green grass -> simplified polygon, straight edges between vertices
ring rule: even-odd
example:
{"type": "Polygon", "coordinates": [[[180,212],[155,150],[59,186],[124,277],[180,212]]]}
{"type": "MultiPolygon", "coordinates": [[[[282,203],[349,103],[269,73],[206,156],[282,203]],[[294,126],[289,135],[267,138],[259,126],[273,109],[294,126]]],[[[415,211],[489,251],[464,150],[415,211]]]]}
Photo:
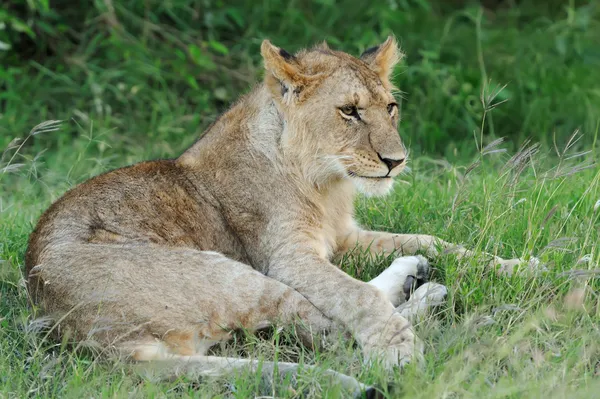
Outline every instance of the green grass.
{"type": "MultiPolygon", "coordinates": [[[[239,339],[218,352],[274,359],[301,361],[341,371],[382,387],[393,380],[396,391],[389,397],[593,397],[600,389],[600,204],[600,170],[591,163],[598,160],[600,56],[597,45],[600,29],[598,10],[591,2],[544,2],[544,7],[524,0],[518,6],[482,11],[477,7],[452,8],[421,0],[361,8],[351,1],[321,1],[317,7],[294,1],[284,8],[278,1],[242,2],[234,7],[214,2],[203,8],[194,2],[143,2],[114,0],[114,13],[104,1],[80,10],[56,7],[55,14],[39,11],[32,24],[37,34],[33,53],[7,53],[0,69],[0,148],[7,148],[0,161],[0,397],[48,396],[75,397],[254,397],[341,396],[340,391],[319,372],[303,372],[290,390],[284,381],[267,381],[249,373],[224,379],[200,380],[185,377],[163,382],[121,363],[97,359],[92,354],[46,338],[27,303],[22,260],[28,237],[42,211],[73,185],[109,169],[150,158],[178,156],[218,114],[261,74],[258,46],[264,36],[292,51],[325,38],[335,47],[357,53],[394,31],[408,56],[396,79],[403,92],[401,134],[411,149],[411,170],[389,198],[357,200],[357,215],[366,227],[399,232],[426,233],[505,257],[539,256],[546,270],[500,277],[485,270],[480,259],[458,262],[451,254],[435,259],[432,279],[449,287],[448,302],[416,327],[426,346],[425,364],[389,374],[377,367],[362,367],[359,351],[346,341],[318,354],[301,348],[289,330],[239,339]],[[47,119],[65,119],[59,130],[29,135],[30,128],[47,119]],[[529,137],[542,146],[530,157],[512,157],[533,147],[524,144],[529,137]],[[485,97],[505,83],[507,87],[492,99],[485,97]],[[27,138],[24,143],[10,144],[15,137],[27,138]],[[504,143],[493,144],[497,137],[509,137],[504,143]]],[[[373,277],[390,263],[391,259],[370,259],[356,252],[343,259],[343,270],[363,280],[373,277]]]]}
{"type": "MultiPolygon", "coordinates": [[[[447,395],[482,397],[512,396],[517,397],[561,396],[573,393],[584,397],[600,387],[598,377],[600,354],[600,306],[597,275],[599,258],[598,248],[600,211],[593,208],[600,197],[600,171],[591,168],[562,178],[553,176],[569,172],[578,160],[564,160],[561,166],[557,165],[558,158],[537,154],[518,179],[513,181],[515,168],[502,172],[508,156],[502,152],[483,156],[482,163],[465,177],[466,166],[456,166],[422,157],[413,161],[411,174],[404,177],[392,196],[384,199],[358,201],[358,217],[369,227],[394,231],[428,233],[507,257],[536,255],[542,259],[548,271],[537,273],[522,272],[510,277],[491,274],[476,260],[459,263],[450,254],[435,260],[433,279],[448,286],[450,297],[437,313],[416,326],[427,347],[426,360],[423,368],[413,367],[392,376],[406,397],[440,397],[447,395]],[[571,298],[581,288],[586,294],[582,303],[571,298]],[[589,253],[588,263],[579,262],[589,253]]],[[[20,396],[29,392],[43,396],[125,396],[132,392],[136,395],[195,396],[232,395],[236,397],[251,397],[258,395],[295,396],[283,382],[270,383],[247,374],[225,381],[199,382],[184,378],[171,382],[160,382],[137,376],[127,365],[97,360],[87,353],[75,352],[36,333],[23,284],[22,259],[27,237],[38,214],[74,180],[80,180],[88,175],[69,178],[66,167],[56,174],[47,166],[52,185],[45,184],[43,176],[30,180],[23,176],[3,175],[3,183],[14,188],[3,204],[1,237],[2,279],[2,324],[0,346],[0,392],[12,392],[20,396]]],[[[262,339],[246,338],[224,350],[272,359],[302,360],[349,373],[367,382],[383,384],[387,376],[381,369],[361,367],[359,354],[345,341],[338,348],[318,354],[302,349],[285,330],[262,339]]],[[[363,280],[370,279],[389,264],[390,259],[369,259],[358,253],[344,258],[343,269],[363,280]]],[[[318,374],[302,376],[294,391],[328,392],[335,397],[336,389],[318,374]]],[[[84,154],[70,154],[94,172],[95,160],[87,158],[84,154]]],[[[74,147],[88,143],[88,139],[77,139],[74,147]]]]}

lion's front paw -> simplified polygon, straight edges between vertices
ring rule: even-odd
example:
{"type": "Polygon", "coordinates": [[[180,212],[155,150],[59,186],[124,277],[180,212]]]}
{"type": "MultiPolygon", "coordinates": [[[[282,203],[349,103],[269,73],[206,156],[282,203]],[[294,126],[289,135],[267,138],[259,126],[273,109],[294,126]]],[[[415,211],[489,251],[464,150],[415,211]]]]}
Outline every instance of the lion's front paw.
{"type": "Polygon", "coordinates": [[[402,367],[415,359],[422,360],[423,350],[423,345],[414,332],[409,322],[397,313],[392,316],[383,329],[369,337],[367,341],[363,343],[363,351],[366,363],[380,363],[387,369],[391,369],[397,366],[402,367]]]}
{"type": "Polygon", "coordinates": [[[446,298],[448,291],[446,287],[440,284],[432,282],[428,282],[416,289],[408,301],[401,305],[396,309],[402,316],[413,322],[428,314],[430,309],[443,303],[446,298]]]}
{"type": "MultiPolygon", "coordinates": [[[[405,301],[410,299],[412,293],[428,281],[429,273],[429,263],[427,259],[420,255],[412,256],[407,258],[412,258],[417,261],[414,274],[409,274],[402,285],[403,292],[405,301]]],[[[402,260],[405,258],[400,258],[398,259],[402,260]]]]}
{"type": "Polygon", "coordinates": [[[387,270],[391,271],[396,274],[406,276],[411,276],[423,280],[427,279],[429,272],[429,262],[424,256],[418,255],[412,256],[404,256],[396,258],[392,263],[387,270]]]}
{"type": "Polygon", "coordinates": [[[429,272],[429,264],[426,258],[422,256],[404,256],[394,260],[390,266],[377,277],[369,282],[385,293],[388,298],[395,306],[407,300],[412,292],[427,281],[429,272]]]}

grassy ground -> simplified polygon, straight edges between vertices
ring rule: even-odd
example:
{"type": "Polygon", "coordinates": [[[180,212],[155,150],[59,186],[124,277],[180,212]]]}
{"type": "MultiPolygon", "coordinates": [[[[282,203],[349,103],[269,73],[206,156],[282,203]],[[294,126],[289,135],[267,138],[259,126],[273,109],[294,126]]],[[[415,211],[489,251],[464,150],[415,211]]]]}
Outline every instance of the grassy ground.
{"type": "MultiPolygon", "coordinates": [[[[325,37],[342,48],[357,52],[393,30],[402,41],[409,57],[396,82],[405,91],[401,133],[412,149],[411,173],[398,183],[392,197],[357,201],[357,214],[365,226],[392,231],[427,233],[506,257],[540,257],[546,270],[499,276],[484,270],[479,260],[460,262],[450,255],[435,259],[433,279],[449,287],[449,301],[416,327],[426,346],[426,363],[389,375],[377,367],[365,368],[351,342],[342,341],[330,350],[315,354],[298,346],[291,331],[276,331],[259,338],[245,337],[218,351],[268,359],[297,360],[348,373],[365,382],[386,386],[391,378],[397,388],[389,397],[591,397],[600,390],[600,268],[600,171],[591,164],[599,158],[599,59],[595,40],[600,34],[597,12],[590,4],[572,2],[566,7],[531,8],[526,1],[519,7],[486,11],[468,7],[453,11],[439,10],[423,0],[407,11],[402,1],[394,8],[359,10],[349,2],[336,6],[324,1],[315,13],[301,13],[292,6],[281,12],[275,2],[265,1],[261,7],[215,8],[211,26],[205,17],[195,37],[194,13],[185,8],[157,8],[145,15],[132,1],[99,3],[81,21],[85,28],[71,47],[54,49],[50,58],[34,54],[26,64],[10,58],[3,69],[0,97],[0,148],[7,148],[0,160],[0,396],[130,397],[297,396],[340,396],[340,391],[319,372],[303,372],[291,389],[285,381],[267,381],[250,374],[224,379],[200,381],[184,377],[165,383],[121,363],[97,360],[86,350],[77,351],[47,339],[29,307],[23,277],[23,257],[27,238],[41,212],[68,188],[103,171],[144,159],[177,156],[218,113],[260,74],[257,46],[264,35],[292,50],[325,37]],[[57,131],[40,129],[28,134],[31,127],[47,119],[66,119],[57,131]],[[491,93],[497,82],[509,85],[496,98],[480,100],[480,92],[491,93]],[[504,144],[493,141],[500,136],[511,136],[504,144]],[[233,21],[227,32],[223,15],[233,21]],[[525,143],[528,136],[542,146],[525,143]],[[356,28],[342,29],[351,20],[356,28]],[[504,99],[510,100],[487,112],[504,99]]],[[[369,259],[357,253],[343,260],[343,269],[362,280],[371,278],[388,265],[392,259],[369,259]]]]}

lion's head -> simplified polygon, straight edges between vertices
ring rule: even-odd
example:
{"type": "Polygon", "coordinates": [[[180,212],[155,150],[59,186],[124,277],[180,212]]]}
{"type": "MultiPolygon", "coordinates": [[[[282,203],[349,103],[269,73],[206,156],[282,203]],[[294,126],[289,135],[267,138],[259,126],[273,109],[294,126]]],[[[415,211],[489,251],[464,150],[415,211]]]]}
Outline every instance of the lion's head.
{"type": "Polygon", "coordinates": [[[314,167],[310,169],[311,177],[317,182],[339,177],[351,180],[360,191],[370,195],[379,195],[387,193],[393,184],[393,177],[397,176],[406,165],[406,151],[397,131],[398,107],[392,93],[393,87],[390,81],[390,74],[402,55],[394,38],[390,37],[382,44],[366,51],[358,59],[346,53],[329,49],[326,44],[293,55],[265,40],[262,44],[261,50],[266,69],[265,82],[284,120],[284,143],[289,150],[298,154],[314,167]]]}

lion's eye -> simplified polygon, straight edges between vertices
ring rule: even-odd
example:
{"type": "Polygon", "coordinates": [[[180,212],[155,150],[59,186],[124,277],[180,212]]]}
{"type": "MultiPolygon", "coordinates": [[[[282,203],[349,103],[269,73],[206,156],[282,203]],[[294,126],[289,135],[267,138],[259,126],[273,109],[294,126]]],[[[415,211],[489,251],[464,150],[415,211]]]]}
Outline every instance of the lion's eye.
{"type": "Polygon", "coordinates": [[[392,116],[394,116],[396,112],[397,106],[397,104],[395,103],[389,103],[387,107],[388,113],[392,116]]]}
{"type": "Polygon", "coordinates": [[[339,108],[341,114],[344,118],[348,119],[353,118],[359,120],[360,118],[357,107],[354,105],[346,105],[344,106],[339,108]]]}

